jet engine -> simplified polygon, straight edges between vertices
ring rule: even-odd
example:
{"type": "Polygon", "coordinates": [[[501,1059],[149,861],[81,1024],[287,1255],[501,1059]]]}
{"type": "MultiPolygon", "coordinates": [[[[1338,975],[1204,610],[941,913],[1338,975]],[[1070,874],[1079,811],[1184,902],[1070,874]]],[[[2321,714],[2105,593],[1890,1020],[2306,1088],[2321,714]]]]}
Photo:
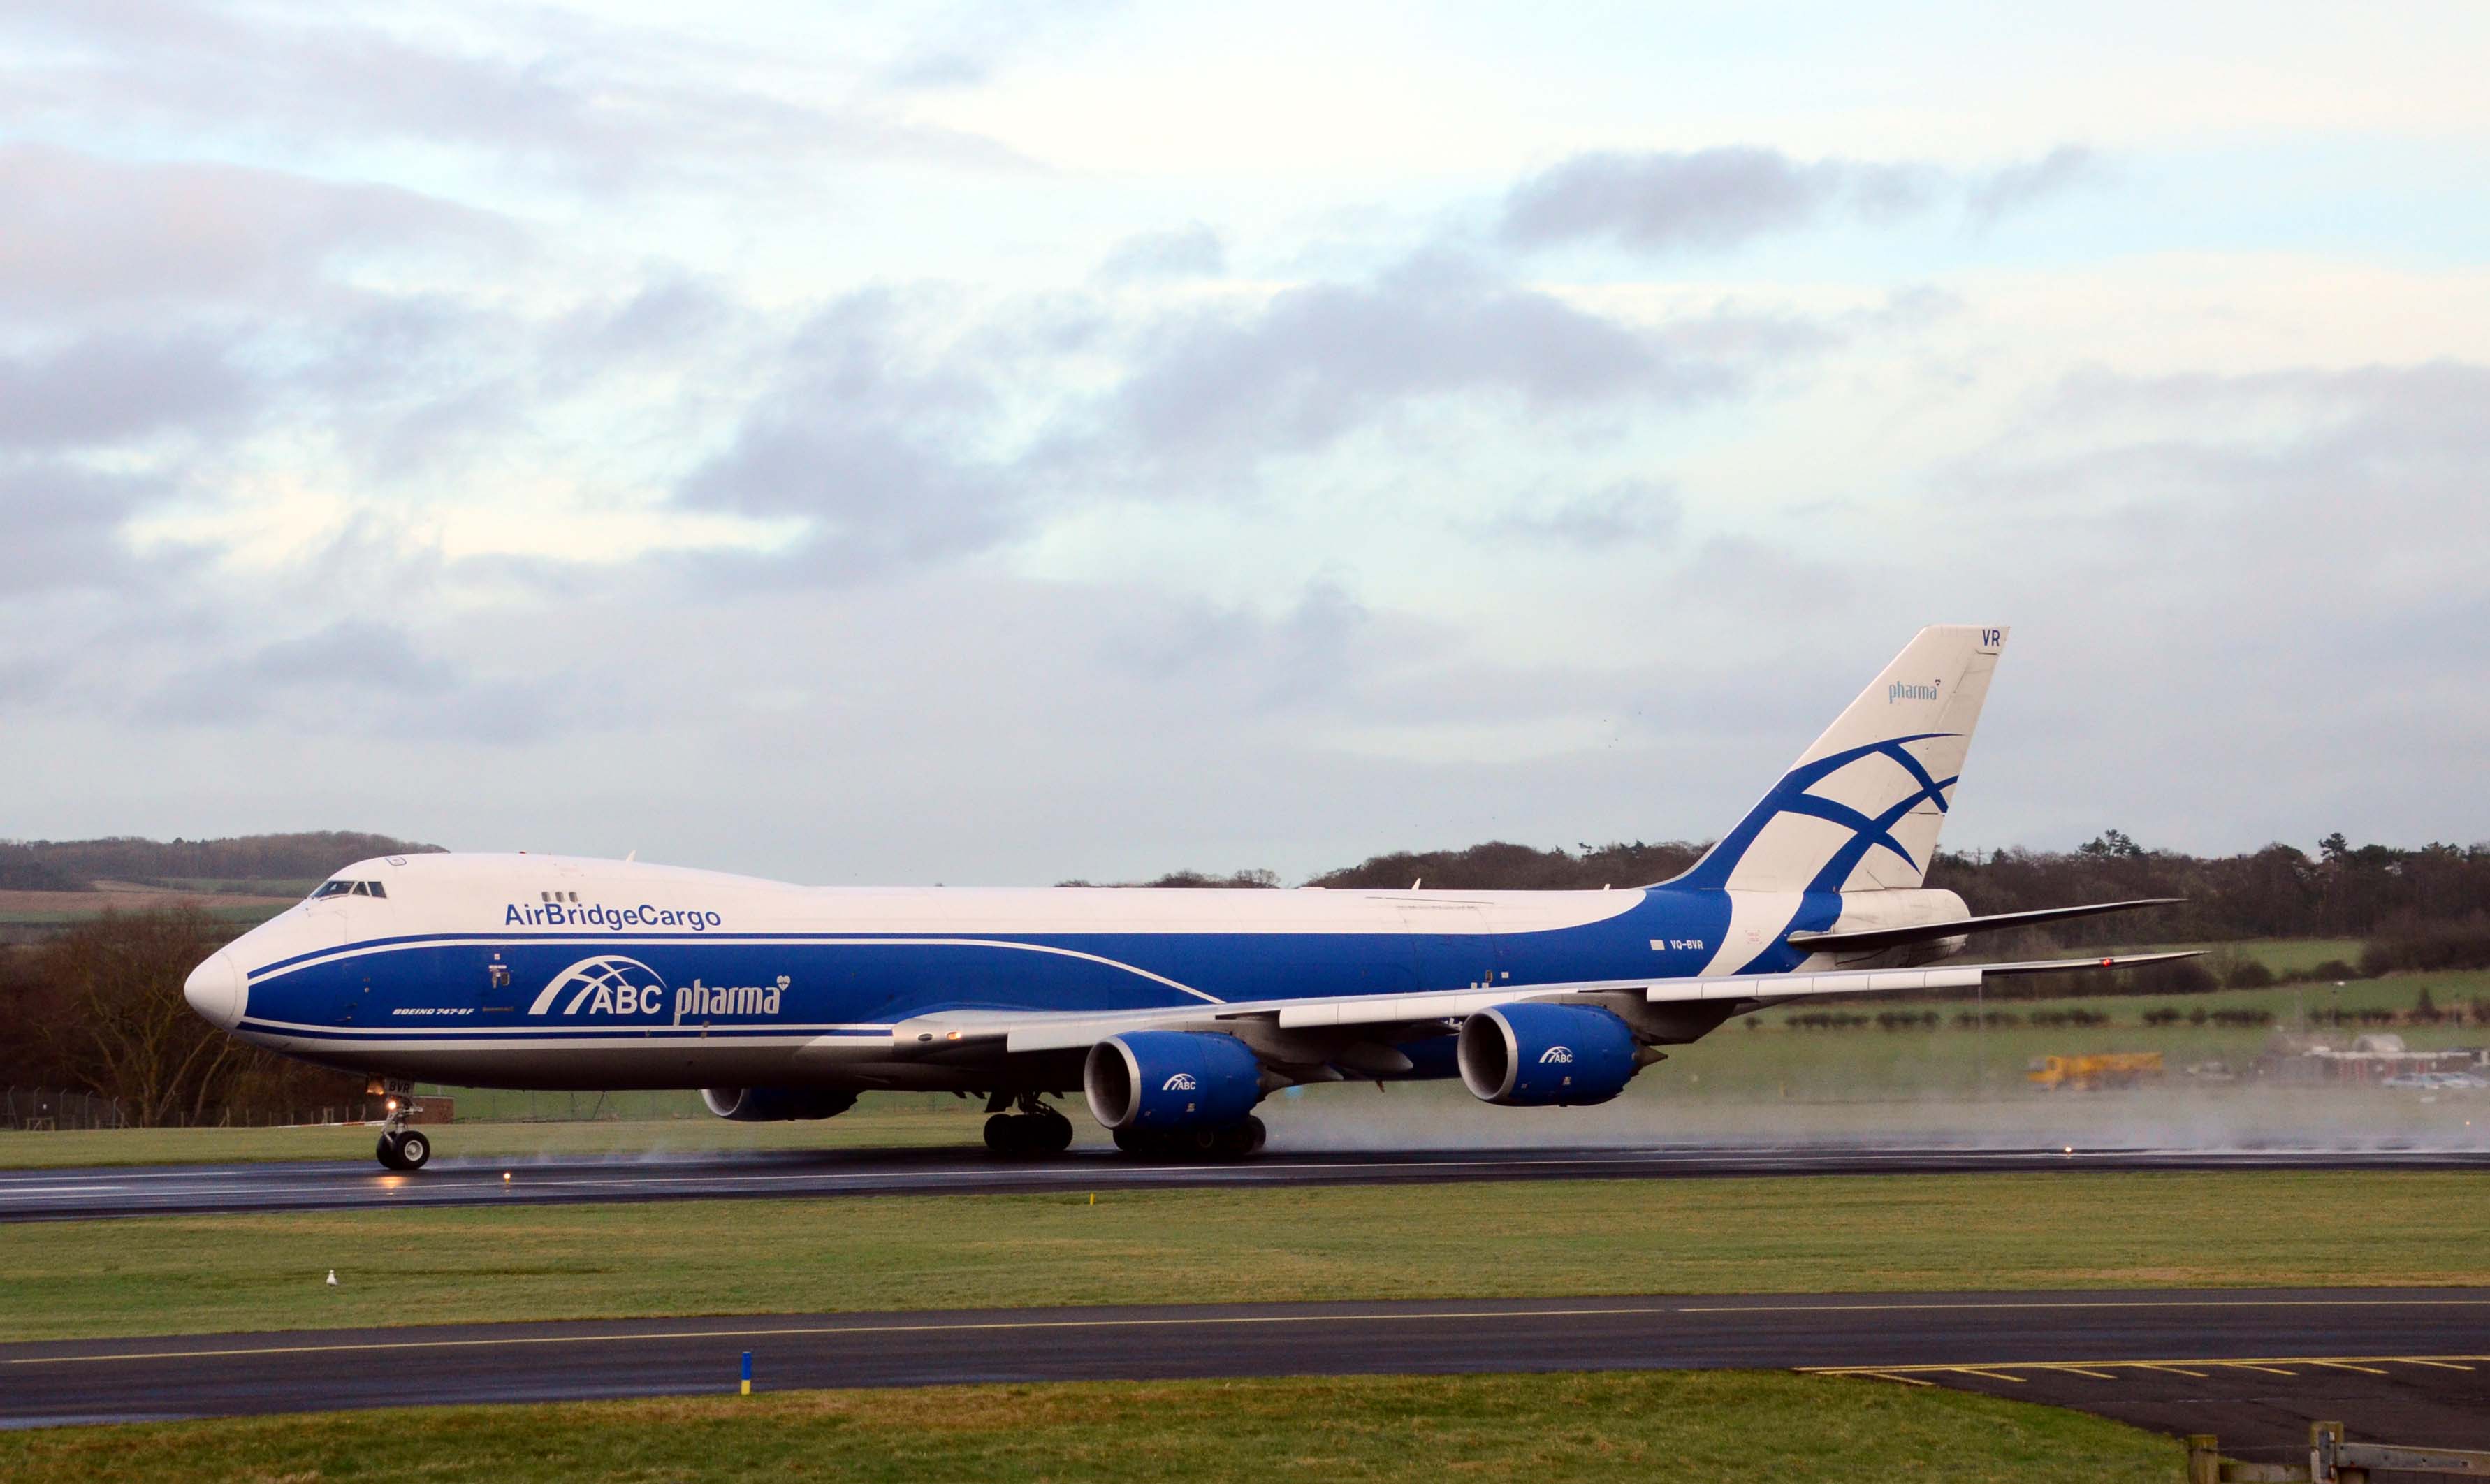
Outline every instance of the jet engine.
{"type": "Polygon", "coordinates": [[[708,1111],[720,1118],[738,1121],[769,1121],[826,1119],[848,1111],[858,1100],[855,1091],[820,1089],[703,1089],[701,1094],[708,1111]]]}
{"type": "Polygon", "coordinates": [[[1084,1086],[1089,1109],[1100,1123],[1113,1131],[1144,1133],[1225,1127],[1242,1122],[1264,1094],[1262,1068],[1254,1052],[1234,1036],[1217,1033],[1144,1031],[1121,1033],[1093,1044],[1085,1063],[1084,1086]]]}
{"type": "Polygon", "coordinates": [[[1626,1022],[1609,1010],[1588,1005],[1518,1003],[1491,1007],[1467,1017],[1459,1033],[1457,1059],[1462,1080],[1474,1096],[1492,1104],[1511,1106],[1570,1106],[1602,1103],[1617,1095],[1639,1068],[1636,1043],[1626,1022]]]}

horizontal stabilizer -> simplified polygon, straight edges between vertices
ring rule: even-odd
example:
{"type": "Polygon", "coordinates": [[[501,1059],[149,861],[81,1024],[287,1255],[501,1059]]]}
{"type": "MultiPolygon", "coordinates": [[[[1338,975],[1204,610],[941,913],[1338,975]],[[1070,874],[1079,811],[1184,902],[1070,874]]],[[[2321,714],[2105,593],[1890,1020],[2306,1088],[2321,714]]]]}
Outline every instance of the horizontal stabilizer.
{"type": "Polygon", "coordinates": [[[2185,898],[2155,898],[2036,910],[1968,917],[1952,921],[1852,931],[1790,932],[1784,940],[1793,946],[1812,952],[1862,953],[1977,933],[2040,925],[2044,923],[2179,903],[2185,898]]]}

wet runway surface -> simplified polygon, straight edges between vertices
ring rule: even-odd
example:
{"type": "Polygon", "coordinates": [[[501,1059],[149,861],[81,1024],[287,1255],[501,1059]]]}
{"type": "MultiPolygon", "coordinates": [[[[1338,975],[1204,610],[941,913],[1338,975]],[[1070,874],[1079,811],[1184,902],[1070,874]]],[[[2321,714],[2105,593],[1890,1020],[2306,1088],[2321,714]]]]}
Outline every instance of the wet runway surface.
{"type": "Polygon", "coordinates": [[[2444,1170],[2490,1172],[2490,1150],[2338,1150],[1896,1147],[1816,1143],[1805,1145],[1268,1153],[1241,1164],[1142,1163],[1109,1150],[1081,1150],[1046,1161],[1005,1160],[976,1149],[743,1152],[508,1162],[440,1157],[418,1175],[390,1174],[365,1161],[0,1171],[0,1222],[145,1215],[352,1208],[895,1194],[951,1194],[1549,1179],[2155,1170],[2444,1170]]]}
{"type": "Polygon", "coordinates": [[[422,1327],[24,1344],[0,1347],[0,1425],[28,1426],[390,1406],[734,1392],[741,1352],[754,1353],[758,1389],[1326,1374],[1431,1374],[1727,1367],[1830,1369],[1895,1384],[1944,1384],[2078,1408],[2174,1433],[2217,1432],[2234,1458],[2303,1444],[2308,1420],[2339,1417],[2360,1438],[2490,1447],[2490,1290],[2239,1291],[1666,1297],[1187,1306],[815,1315],[422,1327]]]}

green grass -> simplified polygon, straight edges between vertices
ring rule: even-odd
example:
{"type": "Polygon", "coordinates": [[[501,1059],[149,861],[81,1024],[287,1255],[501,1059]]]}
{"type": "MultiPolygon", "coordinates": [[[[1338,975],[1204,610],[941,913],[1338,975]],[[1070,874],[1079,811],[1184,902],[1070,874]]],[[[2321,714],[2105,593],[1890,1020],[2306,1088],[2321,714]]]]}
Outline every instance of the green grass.
{"type": "Polygon", "coordinates": [[[112,1477],[266,1480],[771,1479],[830,1474],[853,1480],[1233,1480],[1650,1479],[1845,1480],[1868,1477],[1988,1481],[2163,1481],[2178,1477],[2185,1456],[2176,1441],[2095,1416],[1978,1395],[1849,1379],[1745,1372],[1648,1372],[1431,1378],[1378,1377],[959,1387],[337,1413],[317,1418],[275,1417],[0,1434],[0,1474],[22,1484],[112,1477]]]}
{"type": "Polygon", "coordinates": [[[1084,1195],[893,1197],[294,1213],[14,1225],[0,1230],[0,1333],[26,1339],[409,1324],[749,1313],[1148,1302],[2099,1287],[2490,1284],[2490,1208],[2472,1175],[2244,1173],[1691,1179],[1128,1192],[1084,1195]]]}

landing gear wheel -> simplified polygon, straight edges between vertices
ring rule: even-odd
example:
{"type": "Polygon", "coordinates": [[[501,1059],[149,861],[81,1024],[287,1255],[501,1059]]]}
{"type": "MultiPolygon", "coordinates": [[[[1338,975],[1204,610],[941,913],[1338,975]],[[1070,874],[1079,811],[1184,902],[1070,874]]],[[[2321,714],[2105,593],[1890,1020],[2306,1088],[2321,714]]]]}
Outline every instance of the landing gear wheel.
{"type": "Polygon", "coordinates": [[[1211,1152],[1222,1159],[1239,1160],[1249,1157],[1262,1149],[1267,1137],[1267,1130],[1259,1119],[1250,1117],[1242,1122],[1218,1130],[1211,1152]]]}
{"type": "Polygon", "coordinates": [[[1051,1110],[1033,1119],[1034,1127],[1030,1130],[1032,1152],[1051,1155],[1066,1152],[1073,1143],[1075,1131],[1071,1120],[1059,1113],[1051,1110]]]}
{"type": "Polygon", "coordinates": [[[1128,1128],[1114,1130],[1113,1139],[1119,1150],[1145,1160],[1242,1160],[1262,1149],[1268,1133],[1260,1119],[1251,1117],[1237,1123],[1215,1127],[1195,1127],[1171,1130],[1128,1128]]]}
{"type": "Polygon", "coordinates": [[[991,1151],[1006,1156],[1056,1155],[1069,1149],[1075,1132],[1069,1120],[1051,1109],[1032,1114],[996,1114],[987,1119],[984,1128],[984,1139],[991,1151]]]}
{"type": "Polygon", "coordinates": [[[384,1167],[393,1171],[410,1172],[421,1169],[428,1161],[431,1152],[428,1138],[420,1132],[411,1129],[386,1131],[381,1137],[376,1148],[376,1158],[384,1167]]]}

